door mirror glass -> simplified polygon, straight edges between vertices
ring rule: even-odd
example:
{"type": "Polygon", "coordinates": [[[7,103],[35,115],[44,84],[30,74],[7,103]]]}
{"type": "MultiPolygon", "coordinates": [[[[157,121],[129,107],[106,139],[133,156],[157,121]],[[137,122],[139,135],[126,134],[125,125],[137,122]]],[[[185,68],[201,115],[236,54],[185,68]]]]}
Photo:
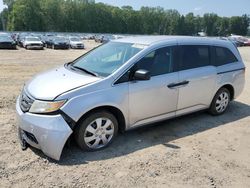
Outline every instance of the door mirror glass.
{"type": "Polygon", "coordinates": [[[142,69],[137,70],[134,74],[133,79],[136,80],[149,80],[151,76],[149,71],[142,69]]]}

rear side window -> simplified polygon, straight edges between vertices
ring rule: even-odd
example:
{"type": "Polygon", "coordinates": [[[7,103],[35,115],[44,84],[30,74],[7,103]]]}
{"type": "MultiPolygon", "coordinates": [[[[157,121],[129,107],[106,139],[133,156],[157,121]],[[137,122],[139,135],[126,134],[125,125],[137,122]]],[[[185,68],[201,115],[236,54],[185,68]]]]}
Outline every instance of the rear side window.
{"type": "Polygon", "coordinates": [[[215,57],[215,62],[213,63],[215,66],[219,66],[231,63],[236,62],[238,61],[234,54],[228,49],[223,47],[214,47],[215,57]]]}
{"type": "Polygon", "coordinates": [[[209,46],[203,45],[185,45],[181,46],[181,60],[179,69],[181,70],[185,70],[195,68],[206,66],[210,65],[210,53],[209,46]]]}

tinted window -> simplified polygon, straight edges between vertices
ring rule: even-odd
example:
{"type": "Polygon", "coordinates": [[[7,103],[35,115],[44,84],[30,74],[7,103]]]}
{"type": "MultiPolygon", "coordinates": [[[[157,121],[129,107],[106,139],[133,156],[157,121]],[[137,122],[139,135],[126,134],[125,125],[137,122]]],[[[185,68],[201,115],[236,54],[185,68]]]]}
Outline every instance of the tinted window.
{"type": "Polygon", "coordinates": [[[150,71],[152,77],[153,76],[169,73],[174,71],[177,63],[174,63],[176,55],[177,49],[176,47],[166,47],[154,51],[150,53],[143,58],[137,63],[118,80],[117,80],[116,84],[121,83],[128,82],[135,71],[139,69],[144,69],[150,71]]]}
{"type": "Polygon", "coordinates": [[[220,66],[225,64],[232,63],[238,61],[236,57],[234,55],[229,49],[221,47],[214,47],[215,51],[215,62],[212,64],[215,64],[215,66],[220,66]]]}
{"type": "Polygon", "coordinates": [[[182,53],[181,54],[181,61],[180,70],[184,70],[189,69],[201,67],[210,65],[210,57],[209,46],[201,45],[185,45],[181,46],[181,48],[182,53]]]}
{"type": "Polygon", "coordinates": [[[127,71],[124,75],[119,78],[115,83],[116,84],[128,82],[130,80],[129,75],[130,77],[130,71],[127,71]]]}
{"type": "Polygon", "coordinates": [[[174,47],[166,47],[154,51],[150,53],[140,60],[136,65],[136,70],[140,69],[144,69],[150,71],[151,75],[151,76],[155,76],[164,74],[168,73],[173,72],[174,65],[173,64],[174,55],[173,50],[174,52],[174,47]]]}

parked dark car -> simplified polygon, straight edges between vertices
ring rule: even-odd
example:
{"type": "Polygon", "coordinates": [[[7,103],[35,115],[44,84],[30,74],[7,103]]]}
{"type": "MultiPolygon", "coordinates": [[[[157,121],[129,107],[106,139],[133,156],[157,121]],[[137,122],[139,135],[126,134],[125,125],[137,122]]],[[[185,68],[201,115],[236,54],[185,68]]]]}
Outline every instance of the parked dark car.
{"type": "Polygon", "coordinates": [[[104,43],[106,43],[110,41],[115,39],[114,36],[110,35],[107,35],[103,37],[101,42],[104,43]]]}
{"type": "Polygon", "coordinates": [[[69,45],[70,47],[69,43],[68,39],[67,39],[63,37],[49,37],[46,42],[46,46],[47,48],[58,49],[69,49],[69,45]]]}
{"type": "Polygon", "coordinates": [[[99,42],[102,43],[102,40],[104,36],[102,35],[95,35],[94,38],[95,42],[99,42]]]}
{"type": "Polygon", "coordinates": [[[244,46],[250,46],[250,39],[245,37],[241,37],[240,40],[241,41],[243,42],[244,46]]]}
{"type": "Polygon", "coordinates": [[[11,36],[5,35],[0,35],[0,49],[16,49],[16,43],[12,38],[11,36]]]}
{"type": "Polygon", "coordinates": [[[23,47],[24,47],[23,43],[25,38],[26,37],[30,35],[27,33],[19,33],[16,38],[16,42],[18,46],[23,47]]]}
{"type": "Polygon", "coordinates": [[[99,35],[95,37],[95,42],[106,43],[110,41],[110,40],[114,40],[115,39],[114,36],[110,35],[99,35]]]}

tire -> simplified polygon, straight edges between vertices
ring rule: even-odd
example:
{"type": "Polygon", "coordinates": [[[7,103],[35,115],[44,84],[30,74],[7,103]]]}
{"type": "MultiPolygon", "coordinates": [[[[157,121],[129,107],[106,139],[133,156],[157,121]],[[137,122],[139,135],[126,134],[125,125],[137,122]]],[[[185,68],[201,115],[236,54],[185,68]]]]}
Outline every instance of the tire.
{"type": "Polygon", "coordinates": [[[111,143],[116,136],[118,132],[118,122],[114,115],[106,111],[97,111],[97,112],[89,114],[87,117],[80,121],[80,122],[78,126],[75,131],[75,139],[79,147],[83,150],[92,151],[96,151],[106,147],[111,143]]]}
{"type": "Polygon", "coordinates": [[[222,89],[219,89],[217,93],[215,95],[213,99],[209,109],[209,113],[213,115],[220,115],[224,113],[227,109],[230,101],[230,97],[231,98],[229,90],[225,88],[220,88],[222,89]]]}

